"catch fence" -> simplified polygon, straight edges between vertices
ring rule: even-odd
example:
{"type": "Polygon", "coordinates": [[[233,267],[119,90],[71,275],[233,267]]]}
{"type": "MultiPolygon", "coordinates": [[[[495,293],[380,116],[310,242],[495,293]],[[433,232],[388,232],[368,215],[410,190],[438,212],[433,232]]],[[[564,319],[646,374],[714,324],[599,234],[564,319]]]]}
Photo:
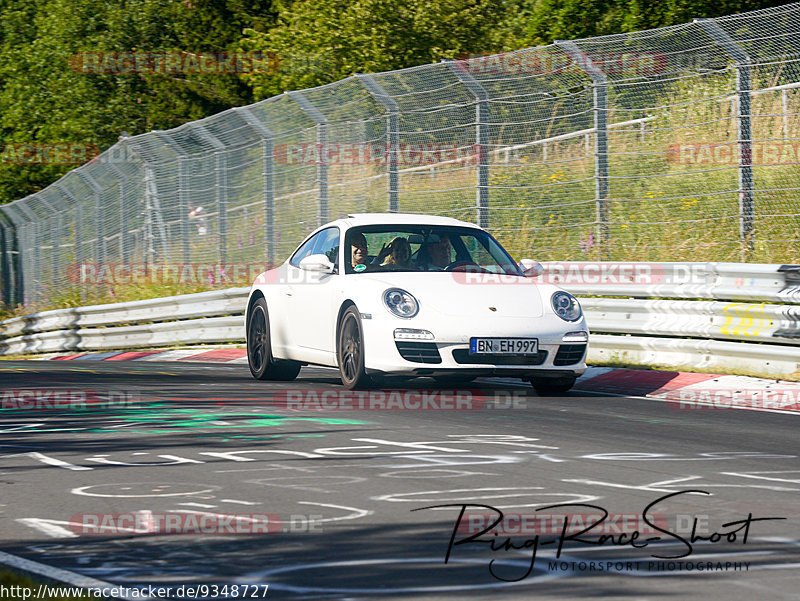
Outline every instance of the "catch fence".
{"type": "Polygon", "coordinates": [[[793,263],[800,251],[800,2],[774,8],[635,33],[569,41],[492,56],[477,55],[391,72],[357,75],[317,88],[290,92],[172,129],[121,138],[117,144],[41,191],[0,208],[0,279],[6,304],[51,302],[69,290],[79,290],[81,302],[97,301],[109,288],[80,280],[82,265],[209,265],[208,287],[226,283],[212,274],[231,264],[280,262],[317,225],[352,212],[413,212],[453,216],[484,225],[516,255],[545,260],[699,260],[793,263]]]}

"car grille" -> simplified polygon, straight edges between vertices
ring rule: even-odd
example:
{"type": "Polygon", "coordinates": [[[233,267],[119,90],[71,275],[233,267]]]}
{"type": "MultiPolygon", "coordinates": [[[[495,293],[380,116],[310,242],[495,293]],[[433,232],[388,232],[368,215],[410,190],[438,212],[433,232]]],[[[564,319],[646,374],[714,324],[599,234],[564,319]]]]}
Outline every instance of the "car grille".
{"type": "Polygon", "coordinates": [[[561,345],[552,364],[559,366],[572,365],[580,362],[586,350],[586,344],[575,344],[571,345],[561,345]]]}
{"type": "Polygon", "coordinates": [[[417,342],[395,341],[396,346],[399,353],[405,360],[413,362],[431,364],[440,364],[442,360],[437,347],[435,343],[429,342],[417,342]]]}
{"type": "Polygon", "coordinates": [[[547,357],[547,351],[541,350],[533,355],[517,355],[495,354],[470,354],[469,349],[455,349],[453,352],[453,357],[456,362],[460,364],[477,364],[481,365],[485,364],[498,365],[539,365],[543,364],[547,357]]]}

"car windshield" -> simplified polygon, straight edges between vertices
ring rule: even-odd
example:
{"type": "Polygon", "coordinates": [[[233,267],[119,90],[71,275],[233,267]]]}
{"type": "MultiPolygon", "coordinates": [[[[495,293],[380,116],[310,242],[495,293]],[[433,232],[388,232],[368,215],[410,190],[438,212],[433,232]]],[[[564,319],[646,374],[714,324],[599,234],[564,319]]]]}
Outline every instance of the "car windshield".
{"type": "Polygon", "coordinates": [[[345,273],[358,273],[382,271],[463,271],[514,275],[522,277],[522,273],[516,263],[492,236],[482,230],[467,227],[410,225],[374,225],[352,228],[347,233],[345,247],[345,273]]]}

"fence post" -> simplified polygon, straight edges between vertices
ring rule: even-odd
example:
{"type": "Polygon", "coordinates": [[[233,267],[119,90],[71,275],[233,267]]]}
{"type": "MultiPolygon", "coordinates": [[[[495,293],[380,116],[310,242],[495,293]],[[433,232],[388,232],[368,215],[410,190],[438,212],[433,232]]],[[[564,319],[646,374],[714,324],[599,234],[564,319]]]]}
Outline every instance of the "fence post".
{"type": "Polygon", "coordinates": [[[101,194],[102,190],[95,180],[87,173],[79,169],[75,172],[93,191],[95,199],[95,226],[97,242],[95,250],[95,259],[99,265],[103,265],[106,261],[105,236],[103,218],[103,211],[101,194]]]}
{"type": "Polygon", "coordinates": [[[217,202],[219,215],[219,262],[224,265],[227,261],[227,236],[228,232],[227,215],[227,158],[225,154],[226,146],[217,138],[212,134],[199,122],[193,122],[189,125],[202,136],[201,137],[210,143],[215,150],[215,162],[217,202]]]}
{"type": "MultiPolygon", "coordinates": [[[[2,296],[0,296],[0,301],[6,306],[13,306],[9,297],[11,289],[9,277],[10,269],[8,262],[8,250],[6,246],[6,226],[3,218],[0,217],[0,287],[2,290],[2,296]]],[[[1,217],[3,212],[0,212],[1,217]]]]}
{"type": "MultiPolygon", "coordinates": [[[[113,156],[109,156],[108,167],[116,174],[118,182],[120,209],[120,258],[123,264],[128,265],[128,257],[126,244],[127,234],[127,220],[124,203],[125,198],[123,185],[127,178],[119,168],[115,165],[113,156]]],[[[122,148],[129,148],[124,143],[117,143],[122,148]]],[[[114,147],[110,150],[113,151],[114,147]]]]}
{"type": "Polygon", "coordinates": [[[486,91],[466,69],[464,61],[457,61],[445,58],[444,62],[461,82],[476,99],[476,143],[478,155],[477,192],[477,219],[479,227],[489,228],[489,154],[488,150],[489,138],[488,128],[490,119],[489,114],[488,95],[486,91]]]}
{"type": "Polygon", "coordinates": [[[23,304],[27,305],[29,301],[35,301],[38,297],[38,290],[36,277],[37,273],[36,269],[39,262],[39,254],[38,241],[31,231],[37,222],[37,215],[23,202],[17,206],[26,223],[21,223],[18,229],[18,250],[20,254],[20,266],[22,297],[23,304]],[[27,248],[27,252],[23,254],[23,248],[27,248]]]}
{"type": "MultiPolygon", "coordinates": [[[[82,213],[81,204],[69,190],[58,182],[52,184],[59,192],[73,204],[75,209],[74,228],[74,260],[79,276],[79,286],[82,282],[80,276],[82,268],[82,251],[81,247],[82,225],[82,213]]],[[[80,288],[81,294],[80,294],[82,302],[86,300],[86,291],[85,287],[81,285],[80,288]]]]}
{"type": "Polygon", "coordinates": [[[191,263],[189,207],[185,161],[185,157],[183,152],[179,145],[167,134],[161,131],[152,132],[167,146],[176,154],[178,163],[177,185],[178,187],[178,200],[180,215],[183,262],[187,264],[191,263]]]}
{"type": "Polygon", "coordinates": [[[586,73],[592,82],[594,107],[594,125],[596,140],[595,164],[597,237],[601,252],[605,256],[608,252],[609,234],[609,177],[608,146],[608,102],[607,98],[608,78],[573,41],[555,41],[555,44],[562,48],[579,68],[586,73]]]}
{"type": "Polygon", "coordinates": [[[4,211],[0,206],[0,271],[3,294],[1,300],[7,307],[13,307],[21,303],[17,282],[19,254],[13,250],[17,245],[16,228],[13,220],[4,211]]]}
{"type": "MultiPolygon", "coordinates": [[[[320,156],[324,156],[324,150],[327,143],[327,119],[300,91],[292,91],[287,93],[290,98],[296,102],[300,107],[316,124],[318,150],[320,151],[320,156]]],[[[322,225],[329,220],[328,193],[328,166],[323,157],[318,162],[317,174],[318,182],[318,225],[322,225]]]]}
{"type": "MultiPolygon", "coordinates": [[[[60,215],[53,205],[48,202],[45,197],[47,195],[41,194],[38,200],[50,211],[50,219],[55,220],[55,225],[51,226],[53,231],[50,232],[53,241],[52,245],[51,266],[51,272],[50,285],[57,284],[61,274],[60,265],[60,247],[59,243],[61,230],[61,220],[60,215]]],[[[37,269],[41,279],[45,280],[40,265],[37,269]]],[[[40,221],[37,220],[37,229],[40,221]]]]}
{"type": "Polygon", "coordinates": [[[713,19],[694,19],[723,49],[733,59],[736,69],[737,119],[738,123],[737,132],[739,155],[739,166],[738,170],[739,190],[740,239],[745,243],[748,252],[753,252],[755,237],[755,222],[754,215],[755,207],[752,165],[751,89],[750,64],[752,59],[745,50],[713,19]]]}
{"type": "Polygon", "coordinates": [[[266,248],[266,268],[272,268],[275,264],[276,251],[275,246],[274,203],[275,197],[274,174],[274,133],[246,107],[238,107],[233,110],[238,114],[252,127],[260,134],[263,139],[263,180],[265,205],[264,210],[264,221],[266,248]]]}
{"type": "Polygon", "coordinates": [[[392,213],[397,213],[399,209],[398,163],[399,143],[399,107],[397,103],[370,74],[356,74],[357,79],[365,86],[368,91],[387,111],[387,151],[386,155],[387,161],[389,205],[388,210],[392,213]]]}

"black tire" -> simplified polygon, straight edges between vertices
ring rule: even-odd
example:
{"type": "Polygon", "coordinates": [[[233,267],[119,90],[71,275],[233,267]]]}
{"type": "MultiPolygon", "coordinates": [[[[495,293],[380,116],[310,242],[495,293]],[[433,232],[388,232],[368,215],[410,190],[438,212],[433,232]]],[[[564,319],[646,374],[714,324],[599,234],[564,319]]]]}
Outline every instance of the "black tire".
{"type": "Polygon", "coordinates": [[[558,377],[537,377],[531,378],[531,384],[538,394],[544,396],[565,393],[569,391],[574,385],[576,381],[576,377],[572,376],[562,376],[558,377]]]}
{"type": "Polygon", "coordinates": [[[288,360],[275,360],[272,355],[271,350],[268,310],[264,298],[259,298],[249,312],[247,327],[247,351],[248,363],[251,373],[256,380],[290,381],[296,378],[301,368],[301,364],[297,362],[288,360]]]}
{"type": "Polygon", "coordinates": [[[342,316],[337,339],[337,358],[342,384],[348,389],[361,389],[369,387],[371,383],[370,379],[365,370],[363,334],[359,313],[354,306],[349,306],[342,316]]]}
{"type": "Polygon", "coordinates": [[[468,384],[474,381],[477,376],[473,376],[453,374],[454,375],[445,375],[433,376],[433,378],[440,386],[451,386],[468,384]]]}

